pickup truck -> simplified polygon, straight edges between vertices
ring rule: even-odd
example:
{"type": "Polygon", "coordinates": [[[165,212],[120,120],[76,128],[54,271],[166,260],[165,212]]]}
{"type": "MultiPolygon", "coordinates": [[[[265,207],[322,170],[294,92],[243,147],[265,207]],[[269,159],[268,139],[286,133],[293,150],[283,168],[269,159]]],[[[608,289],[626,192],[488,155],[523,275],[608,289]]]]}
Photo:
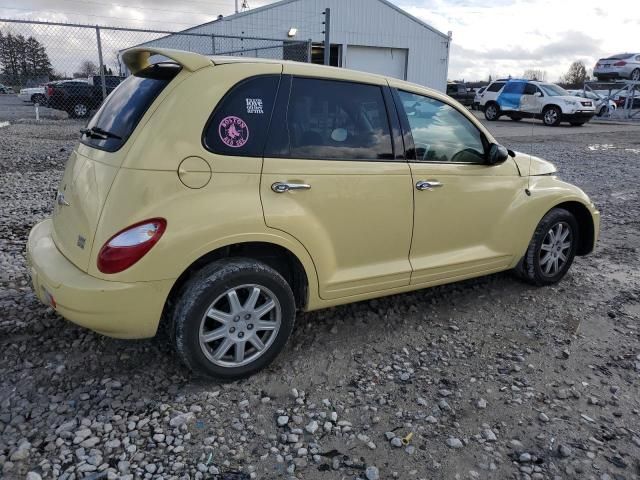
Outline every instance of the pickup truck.
{"type": "MultiPolygon", "coordinates": [[[[87,117],[91,111],[97,109],[101,104],[103,100],[103,93],[100,75],[90,76],[88,80],[79,79],[72,81],[53,82],[49,83],[45,86],[45,94],[47,98],[47,107],[66,111],[70,117],[79,118],[87,117]]],[[[105,81],[106,93],[107,95],[117,87],[123,78],[117,76],[105,75],[105,81]]]]}
{"type": "Polygon", "coordinates": [[[460,103],[465,106],[472,106],[474,101],[475,93],[467,88],[467,86],[465,83],[453,82],[448,82],[447,87],[446,94],[456,100],[460,103]]]}

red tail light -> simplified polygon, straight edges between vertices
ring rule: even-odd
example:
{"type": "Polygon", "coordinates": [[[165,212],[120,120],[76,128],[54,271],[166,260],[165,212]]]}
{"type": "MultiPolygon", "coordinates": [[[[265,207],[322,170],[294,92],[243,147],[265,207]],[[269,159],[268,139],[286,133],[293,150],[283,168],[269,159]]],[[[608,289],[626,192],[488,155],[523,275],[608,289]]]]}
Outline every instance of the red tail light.
{"type": "Polygon", "coordinates": [[[626,64],[626,62],[624,61],[619,61],[615,63],[614,62],[614,66],[619,67],[625,66],[626,64]]]}
{"type": "Polygon", "coordinates": [[[133,265],[143,257],[156,244],[163,234],[166,228],[166,220],[161,218],[155,218],[136,223],[117,233],[106,242],[99,252],[97,262],[98,269],[103,273],[110,274],[122,272],[133,265]]]}
{"type": "Polygon", "coordinates": [[[47,91],[46,93],[49,97],[53,95],[53,87],[50,85],[49,85],[46,87],[47,91]]]}

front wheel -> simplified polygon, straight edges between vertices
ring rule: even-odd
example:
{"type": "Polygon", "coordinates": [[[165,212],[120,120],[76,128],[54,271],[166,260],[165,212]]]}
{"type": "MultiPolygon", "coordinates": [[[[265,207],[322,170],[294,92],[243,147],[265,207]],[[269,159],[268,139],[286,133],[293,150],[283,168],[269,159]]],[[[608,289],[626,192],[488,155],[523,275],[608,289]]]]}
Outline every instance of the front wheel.
{"type": "Polygon", "coordinates": [[[498,120],[499,116],[499,108],[497,104],[493,102],[489,103],[485,106],[484,113],[486,120],[490,121],[494,121],[498,120]]]}
{"type": "Polygon", "coordinates": [[[267,366],[284,347],[293,329],[295,317],[295,300],[290,286],[279,273],[265,264],[250,259],[234,258],[213,262],[195,275],[183,288],[172,315],[174,331],[174,340],[176,351],[186,365],[197,374],[229,380],[246,377],[267,366]]]}
{"type": "Polygon", "coordinates": [[[633,81],[640,81],[640,68],[637,68],[633,70],[630,76],[630,79],[633,81]]]}
{"type": "Polygon", "coordinates": [[[543,123],[547,126],[555,126],[560,125],[562,112],[557,106],[551,106],[546,108],[543,112],[543,123]]]}
{"type": "Polygon", "coordinates": [[[536,229],[525,254],[516,269],[516,273],[523,279],[529,283],[540,286],[554,284],[560,281],[565,275],[573,262],[579,243],[579,228],[575,218],[569,211],[559,208],[554,208],[545,215],[538,225],[536,229]]]}

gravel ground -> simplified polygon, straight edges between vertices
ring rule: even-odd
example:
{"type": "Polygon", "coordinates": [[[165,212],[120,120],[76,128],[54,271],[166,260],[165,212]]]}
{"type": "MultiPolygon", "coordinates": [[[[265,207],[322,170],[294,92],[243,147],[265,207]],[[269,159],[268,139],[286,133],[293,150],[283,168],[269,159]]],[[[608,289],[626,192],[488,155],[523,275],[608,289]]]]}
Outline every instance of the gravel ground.
{"type": "Polygon", "coordinates": [[[177,361],[170,348],[159,340],[123,341],[106,338],[67,323],[34,298],[25,266],[24,247],[30,226],[49,214],[56,186],[81,122],[64,121],[39,124],[19,123],[0,130],[0,476],[7,478],[83,478],[308,479],[436,479],[517,478],[636,479],[640,477],[640,195],[640,139],[636,132],[589,135],[500,139],[511,148],[533,152],[558,164],[561,177],[584,188],[603,213],[601,241],[595,255],[578,259],[566,279],[553,288],[532,288],[505,274],[341,307],[300,316],[289,346],[271,367],[247,380],[225,384],[194,379],[177,361]]]}

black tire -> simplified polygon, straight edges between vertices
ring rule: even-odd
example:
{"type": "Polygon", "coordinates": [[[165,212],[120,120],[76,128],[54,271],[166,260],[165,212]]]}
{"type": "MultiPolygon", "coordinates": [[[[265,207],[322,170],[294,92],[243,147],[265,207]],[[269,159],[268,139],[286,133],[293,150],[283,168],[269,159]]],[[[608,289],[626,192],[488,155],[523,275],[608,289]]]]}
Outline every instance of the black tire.
{"type": "Polygon", "coordinates": [[[542,117],[543,123],[547,126],[558,126],[561,121],[562,113],[559,107],[551,105],[553,106],[546,107],[542,113],[542,117]]]}
{"type": "Polygon", "coordinates": [[[601,107],[597,115],[597,116],[601,117],[607,114],[608,110],[607,106],[606,105],[601,107]]]}
{"type": "MultiPolygon", "coordinates": [[[[244,258],[230,258],[216,261],[206,266],[191,278],[181,290],[171,314],[174,345],[179,356],[186,366],[197,374],[224,380],[233,380],[249,376],[270,364],[284,347],[294,327],[296,307],[294,297],[291,288],[285,279],[275,270],[261,262],[244,258]],[[250,363],[235,367],[218,365],[208,358],[200,344],[200,332],[201,324],[209,320],[205,314],[218,298],[224,298],[225,291],[246,285],[257,286],[268,290],[278,301],[281,317],[280,326],[270,344],[267,342],[264,352],[250,363]]],[[[248,348],[254,348],[252,344],[248,348]]]]}
{"type": "Polygon", "coordinates": [[[75,101],[71,106],[68,111],[69,116],[73,118],[85,118],[89,115],[90,111],[88,104],[84,101],[75,101]]]}
{"type": "Polygon", "coordinates": [[[577,127],[582,126],[586,123],[584,122],[570,122],[570,125],[575,126],[577,127]]]}
{"type": "Polygon", "coordinates": [[[31,98],[31,102],[35,104],[36,103],[38,103],[40,105],[44,105],[46,98],[43,94],[33,94],[31,98]]]}
{"type": "Polygon", "coordinates": [[[547,213],[539,223],[536,229],[525,254],[516,268],[516,274],[525,281],[534,285],[541,286],[555,284],[563,278],[571,266],[579,244],[579,228],[575,217],[569,212],[561,208],[554,208],[547,213]],[[541,249],[551,230],[556,228],[560,223],[564,228],[569,228],[570,234],[570,246],[563,264],[558,266],[557,272],[545,273],[546,265],[541,263],[549,251],[541,249]],[[542,252],[547,252],[543,256],[542,252]]]}
{"type": "Polygon", "coordinates": [[[500,110],[499,105],[495,102],[489,102],[484,106],[484,111],[485,119],[489,121],[497,121],[500,116],[500,110]]]}
{"type": "Polygon", "coordinates": [[[635,81],[640,81],[640,68],[637,68],[632,71],[630,76],[630,80],[635,81]]]}

